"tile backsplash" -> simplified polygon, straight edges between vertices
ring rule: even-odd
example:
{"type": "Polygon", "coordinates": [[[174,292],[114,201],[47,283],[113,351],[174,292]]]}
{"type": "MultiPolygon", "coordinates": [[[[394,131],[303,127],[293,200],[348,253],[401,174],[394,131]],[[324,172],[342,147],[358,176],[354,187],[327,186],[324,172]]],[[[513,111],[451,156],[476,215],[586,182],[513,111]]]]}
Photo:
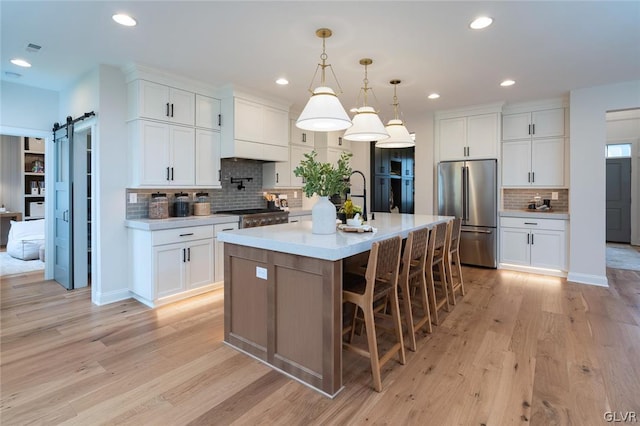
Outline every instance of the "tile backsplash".
{"type": "Polygon", "coordinates": [[[540,188],[526,189],[515,189],[503,188],[503,210],[518,210],[527,209],[528,202],[532,200],[537,193],[543,199],[552,199],[552,195],[551,192],[558,192],[558,200],[551,200],[551,206],[554,211],[559,212],[568,212],[569,208],[569,189],[544,189],[540,188]]]}
{"type": "Polygon", "coordinates": [[[212,213],[223,210],[254,208],[266,208],[266,201],[263,197],[263,191],[279,194],[287,194],[289,208],[300,208],[302,204],[302,190],[264,189],[262,187],[262,162],[252,160],[234,159],[222,159],[221,166],[222,188],[181,188],[173,187],[153,189],[130,188],[126,190],[126,204],[127,208],[126,219],[140,219],[148,217],[148,207],[151,194],[157,192],[166,193],[169,200],[169,211],[171,215],[174,193],[187,192],[192,199],[195,192],[204,192],[208,193],[212,203],[211,208],[212,213]],[[252,178],[251,181],[244,180],[244,189],[238,189],[239,183],[230,183],[231,177],[235,179],[242,178],[252,178]],[[128,203],[129,196],[132,192],[137,194],[137,203],[128,203]],[[294,198],[294,191],[297,191],[298,198],[294,198]]]}

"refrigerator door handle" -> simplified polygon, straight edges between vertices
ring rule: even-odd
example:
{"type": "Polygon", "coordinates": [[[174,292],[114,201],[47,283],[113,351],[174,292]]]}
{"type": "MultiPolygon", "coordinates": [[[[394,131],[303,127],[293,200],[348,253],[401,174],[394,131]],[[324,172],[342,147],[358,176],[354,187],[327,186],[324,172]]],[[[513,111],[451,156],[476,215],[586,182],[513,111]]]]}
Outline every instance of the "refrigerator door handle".
{"type": "Polygon", "coordinates": [[[467,194],[466,177],[466,173],[467,171],[465,166],[462,166],[461,169],[462,177],[461,181],[462,187],[462,209],[461,218],[463,222],[467,220],[466,214],[467,210],[467,205],[468,199],[467,194]]]}
{"type": "Polygon", "coordinates": [[[464,208],[464,220],[467,221],[469,220],[469,207],[470,209],[469,202],[469,167],[465,165],[465,172],[463,176],[464,182],[464,189],[465,187],[464,195],[465,199],[464,208]]]}
{"type": "Polygon", "coordinates": [[[494,232],[490,230],[468,230],[462,229],[461,232],[473,233],[484,234],[491,234],[494,232]]]}

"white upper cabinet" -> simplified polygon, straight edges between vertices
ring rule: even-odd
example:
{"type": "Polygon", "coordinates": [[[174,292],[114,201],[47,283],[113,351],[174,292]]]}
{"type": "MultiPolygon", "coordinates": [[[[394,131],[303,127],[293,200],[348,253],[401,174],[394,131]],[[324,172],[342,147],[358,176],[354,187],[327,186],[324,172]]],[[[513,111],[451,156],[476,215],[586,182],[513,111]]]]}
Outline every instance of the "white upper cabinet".
{"type": "Polygon", "coordinates": [[[130,139],[133,145],[133,154],[132,163],[133,167],[132,186],[179,186],[194,185],[195,135],[193,128],[178,126],[146,120],[136,120],[129,123],[130,139]]]}
{"type": "Polygon", "coordinates": [[[513,111],[503,114],[502,171],[502,186],[507,187],[561,187],[565,186],[566,165],[565,108],[543,107],[539,105],[535,110],[523,111],[527,106],[518,107],[513,111]]]}
{"type": "Polygon", "coordinates": [[[196,129],[195,134],[195,185],[216,188],[221,188],[220,175],[221,166],[220,149],[220,133],[214,131],[203,129],[196,129]]]}
{"type": "Polygon", "coordinates": [[[144,118],[169,122],[176,124],[180,124],[193,126],[195,122],[195,93],[156,83],[140,79],[129,82],[129,113],[130,119],[139,118],[144,118]]]}
{"type": "Polygon", "coordinates": [[[295,124],[297,120],[290,120],[290,143],[293,145],[297,145],[310,147],[314,148],[314,141],[315,133],[311,131],[305,130],[298,128],[295,124]]]}
{"type": "Polygon", "coordinates": [[[564,137],[565,133],[565,112],[564,108],[548,109],[528,112],[503,115],[503,122],[502,139],[506,141],[533,138],[564,137]]]}
{"type": "Polygon", "coordinates": [[[195,94],[195,127],[216,130],[220,130],[221,113],[220,100],[210,97],[198,94],[195,94]]]}
{"type": "Polygon", "coordinates": [[[499,130],[500,116],[497,111],[483,114],[472,114],[461,116],[454,116],[450,113],[444,115],[436,120],[437,129],[436,134],[439,153],[439,161],[456,160],[482,159],[497,158],[499,139],[499,130]]]}

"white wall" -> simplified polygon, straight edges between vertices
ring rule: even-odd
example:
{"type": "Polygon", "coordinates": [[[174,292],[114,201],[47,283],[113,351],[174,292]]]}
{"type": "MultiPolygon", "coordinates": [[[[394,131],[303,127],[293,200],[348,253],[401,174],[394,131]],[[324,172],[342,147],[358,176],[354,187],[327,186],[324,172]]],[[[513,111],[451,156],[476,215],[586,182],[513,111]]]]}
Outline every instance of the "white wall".
{"type": "Polygon", "coordinates": [[[434,116],[431,114],[417,119],[411,119],[406,122],[406,126],[410,132],[415,132],[416,136],[415,157],[415,214],[433,214],[437,213],[434,206],[434,180],[436,165],[434,162],[434,116]]]}
{"type": "MultiPolygon", "coordinates": [[[[58,105],[59,97],[58,92],[2,81],[0,84],[0,127],[5,128],[17,128],[23,130],[50,131],[55,123],[58,119],[58,105]]],[[[24,136],[31,136],[25,133],[24,136]]]]}
{"type": "Polygon", "coordinates": [[[631,203],[630,209],[631,215],[631,235],[630,241],[632,245],[640,245],[640,109],[634,109],[607,113],[607,144],[624,143],[629,143],[632,145],[631,152],[631,203]]]}
{"type": "Polygon", "coordinates": [[[126,175],[128,153],[126,125],[127,93],[124,75],[119,69],[105,65],[101,65],[79,79],[75,85],[61,94],[60,113],[76,118],[86,112],[95,111],[97,119],[96,133],[92,140],[93,146],[94,166],[92,172],[94,185],[93,204],[92,209],[95,220],[93,227],[94,244],[92,246],[92,301],[98,305],[129,298],[127,266],[127,233],[124,225],[126,209],[125,203],[126,175]]]}
{"type": "Polygon", "coordinates": [[[635,108],[640,107],[640,80],[575,90],[570,92],[570,180],[571,184],[570,195],[570,260],[568,280],[583,283],[607,286],[605,252],[605,196],[606,192],[604,148],[607,136],[606,121],[606,111],[635,108]]]}

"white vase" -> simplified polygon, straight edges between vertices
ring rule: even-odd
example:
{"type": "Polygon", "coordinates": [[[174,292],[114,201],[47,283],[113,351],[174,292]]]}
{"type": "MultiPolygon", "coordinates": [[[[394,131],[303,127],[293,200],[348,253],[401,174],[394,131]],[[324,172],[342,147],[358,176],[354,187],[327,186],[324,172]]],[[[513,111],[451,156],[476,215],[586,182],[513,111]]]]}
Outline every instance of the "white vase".
{"type": "Polygon", "coordinates": [[[331,202],[327,196],[320,196],[312,208],[312,234],[322,234],[324,235],[336,233],[336,210],[335,205],[331,202]]]}

